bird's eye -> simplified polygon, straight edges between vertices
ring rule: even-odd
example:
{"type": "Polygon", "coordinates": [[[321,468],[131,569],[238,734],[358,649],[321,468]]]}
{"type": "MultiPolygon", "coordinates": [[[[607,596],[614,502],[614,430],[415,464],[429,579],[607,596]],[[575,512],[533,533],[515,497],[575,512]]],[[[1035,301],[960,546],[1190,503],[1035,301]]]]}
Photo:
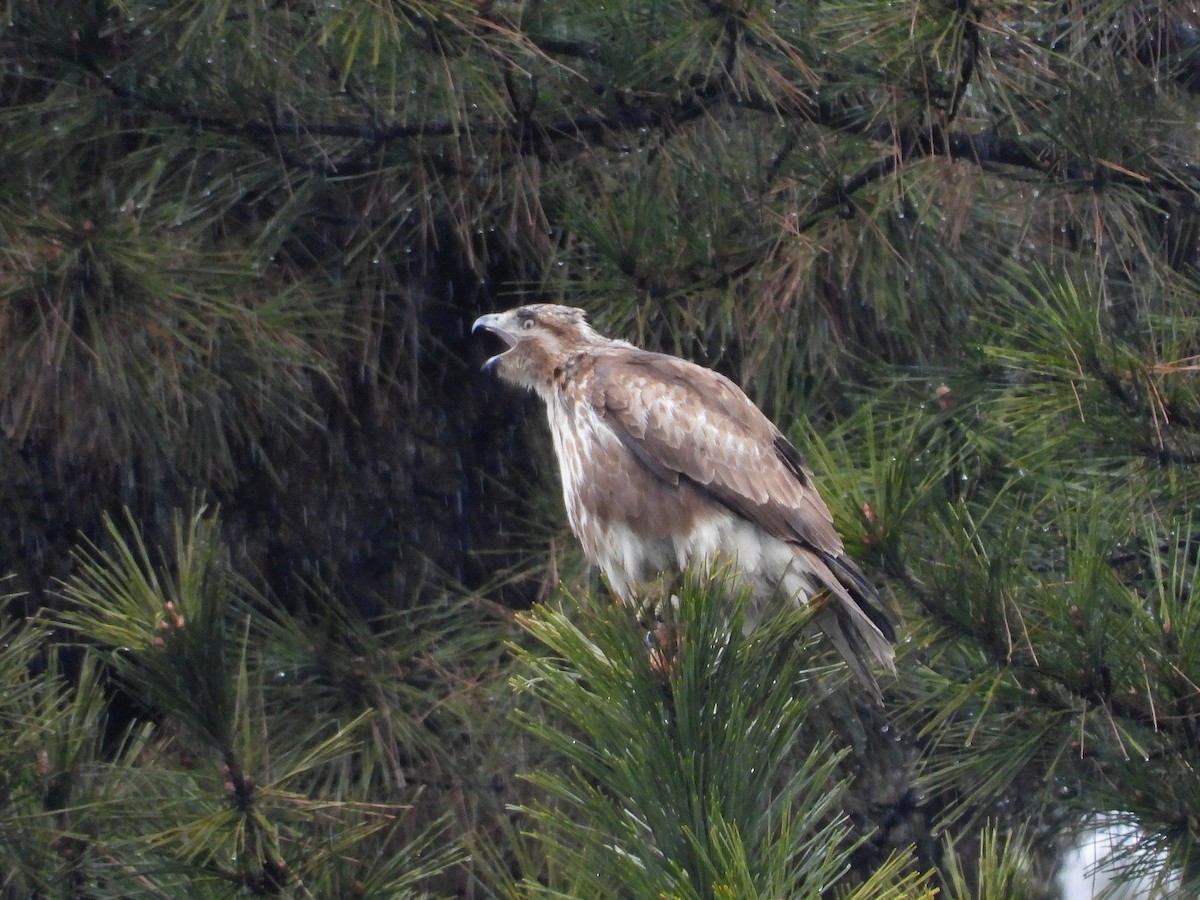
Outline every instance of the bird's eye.
{"type": "Polygon", "coordinates": [[[524,319],[521,323],[520,327],[524,330],[531,330],[534,326],[534,321],[531,319],[524,319]]]}

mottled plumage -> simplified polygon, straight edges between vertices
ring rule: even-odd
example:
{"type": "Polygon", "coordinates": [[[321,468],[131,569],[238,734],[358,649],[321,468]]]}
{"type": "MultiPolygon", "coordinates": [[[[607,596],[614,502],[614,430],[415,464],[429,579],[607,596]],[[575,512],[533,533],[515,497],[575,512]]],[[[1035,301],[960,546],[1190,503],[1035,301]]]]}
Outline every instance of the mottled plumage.
{"type": "Polygon", "coordinates": [[[589,560],[601,567],[614,591],[631,604],[638,584],[718,558],[729,559],[753,589],[749,626],[783,602],[804,603],[824,591],[829,599],[815,618],[862,682],[877,696],[880,692],[866,664],[871,657],[893,672],[892,629],[873,586],[845,551],[801,454],[733,382],[718,373],[673,356],[641,350],[626,342],[603,337],[588,325],[581,310],[540,303],[479,318],[474,325],[499,335],[509,347],[484,365],[504,381],[535,391],[546,404],[570,524],[589,560]]]}

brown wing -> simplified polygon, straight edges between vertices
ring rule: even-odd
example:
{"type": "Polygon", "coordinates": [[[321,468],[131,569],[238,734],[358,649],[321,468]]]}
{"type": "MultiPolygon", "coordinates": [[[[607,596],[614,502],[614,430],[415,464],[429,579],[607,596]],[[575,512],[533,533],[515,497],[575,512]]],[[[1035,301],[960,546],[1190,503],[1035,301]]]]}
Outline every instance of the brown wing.
{"type": "Polygon", "coordinates": [[[811,474],[798,451],[734,383],[718,373],[669,355],[623,349],[597,356],[589,384],[590,402],[635,456],[660,477],[676,484],[682,476],[702,488],[713,498],[778,538],[814,549],[824,556],[839,557],[844,550],[828,509],[811,483],[811,474]]]}
{"type": "Polygon", "coordinates": [[[813,485],[811,473],[800,454],[736,385],[717,373],[671,356],[624,348],[596,355],[587,386],[590,403],[633,455],[660,478],[675,484],[686,478],[723,505],[796,548],[797,555],[840,601],[817,613],[816,623],[828,634],[857,677],[881,700],[879,688],[864,661],[871,655],[892,672],[895,633],[873,585],[845,552],[829,511],[813,485]]]}

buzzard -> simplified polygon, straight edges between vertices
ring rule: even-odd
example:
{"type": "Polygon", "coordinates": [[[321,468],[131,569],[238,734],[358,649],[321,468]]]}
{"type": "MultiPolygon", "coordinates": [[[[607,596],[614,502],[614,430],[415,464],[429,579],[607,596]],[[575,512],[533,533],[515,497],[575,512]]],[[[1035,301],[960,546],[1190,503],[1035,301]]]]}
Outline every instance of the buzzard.
{"type": "Polygon", "coordinates": [[[545,402],[570,525],[590,562],[599,565],[615,593],[631,604],[638,585],[718,558],[731,560],[736,573],[752,588],[746,628],[752,628],[776,603],[821,603],[814,619],[876,699],[881,695],[868,667],[872,658],[892,673],[894,632],[875,588],[847,554],[802,455],[740,389],[723,375],[688,361],[601,336],[588,324],[581,309],[537,303],[478,318],[472,329],[494,332],[508,347],[483,365],[505,382],[532,390],[545,402]]]}

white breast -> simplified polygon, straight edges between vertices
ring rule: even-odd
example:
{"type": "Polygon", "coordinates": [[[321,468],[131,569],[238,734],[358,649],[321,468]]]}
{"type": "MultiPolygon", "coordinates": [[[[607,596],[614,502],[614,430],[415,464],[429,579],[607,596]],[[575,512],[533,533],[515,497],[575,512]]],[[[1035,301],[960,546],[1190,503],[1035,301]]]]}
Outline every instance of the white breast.
{"type": "Polygon", "coordinates": [[[589,561],[601,567],[613,590],[624,599],[631,600],[636,586],[674,568],[676,555],[673,544],[667,536],[654,533],[641,521],[637,529],[632,527],[620,494],[638,496],[641,486],[614,480],[614,471],[629,471],[629,477],[653,478],[636,461],[607,423],[588,404],[575,404],[560,396],[547,404],[548,417],[562,481],[564,502],[572,530],[579,540],[589,561]]]}
{"type": "Polygon", "coordinates": [[[715,563],[731,566],[737,581],[751,590],[751,601],[747,611],[746,630],[754,629],[774,603],[786,599],[802,605],[820,588],[820,583],[805,567],[790,545],[768,534],[756,525],[729,510],[698,526],[683,540],[676,542],[676,563],[678,570],[693,568],[703,569],[715,563]]]}

